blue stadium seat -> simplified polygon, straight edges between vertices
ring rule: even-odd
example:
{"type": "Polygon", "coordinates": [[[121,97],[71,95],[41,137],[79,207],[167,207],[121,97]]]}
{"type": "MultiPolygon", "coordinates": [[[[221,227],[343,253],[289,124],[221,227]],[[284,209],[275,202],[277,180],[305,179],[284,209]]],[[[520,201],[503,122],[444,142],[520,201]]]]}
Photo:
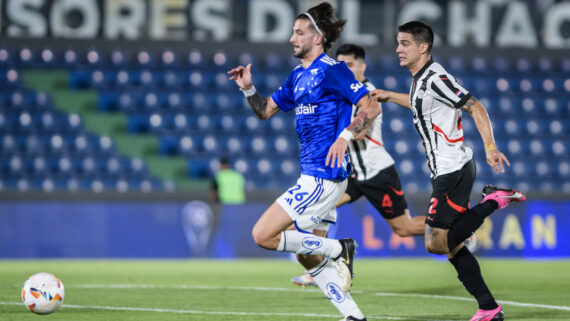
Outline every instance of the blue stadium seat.
{"type": "Polygon", "coordinates": [[[246,66],[251,63],[254,66],[259,67],[258,64],[257,58],[256,58],[255,54],[248,52],[244,52],[240,54],[239,55],[237,61],[238,64],[242,66],[246,66]]]}
{"type": "Polygon", "coordinates": [[[147,69],[142,69],[139,75],[139,85],[143,88],[154,89],[163,85],[164,78],[164,74],[161,72],[151,71],[147,69]]]}
{"type": "Polygon", "coordinates": [[[526,132],[530,135],[542,135],[546,133],[548,129],[548,126],[547,121],[540,119],[536,119],[532,118],[527,120],[525,128],[526,128],[526,132]]]}
{"type": "Polygon", "coordinates": [[[231,155],[243,155],[245,152],[245,148],[246,142],[244,138],[243,137],[235,136],[231,136],[233,137],[228,137],[224,142],[224,144],[222,148],[226,149],[229,153],[231,155]]]}
{"type": "Polygon", "coordinates": [[[196,49],[191,49],[193,50],[190,50],[186,58],[188,64],[190,68],[195,69],[205,69],[209,66],[208,65],[205,60],[204,57],[203,53],[196,49]]]}
{"type": "Polygon", "coordinates": [[[144,68],[147,68],[152,67],[156,65],[156,61],[153,54],[149,51],[145,50],[141,50],[136,53],[136,59],[135,57],[136,65],[136,66],[144,68]]]}
{"type": "Polygon", "coordinates": [[[284,136],[278,136],[273,140],[271,141],[272,145],[272,150],[274,150],[279,154],[288,155],[294,153],[296,150],[298,145],[295,141],[295,144],[292,143],[292,140],[284,136]]]}
{"type": "MultiPolygon", "coordinates": [[[[179,136],[178,144],[176,148],[176,151],[187,156],[193,156],[198,154],[199,152],[199,147],[197,143],[200,139],[196,137],[194,137],[190,135],[179,136]]],[[[166,141],[162,144],[167,144],[166,148],[168,148],[169,141],[166,141]]],[[[171,147],[173,151],[175,147],[171,147]]]]}
{"type": "Polygon", "coordinates": [[[556,140],[549,142],[545,142],[549,148],[547,148],[550,154],[558,157],[566,155],[570,152],[570,144],[566,141],[564,141],[560,139],[556,139],[556,140]]]}
{"type": "Polygon", "coordinates": [[[288,70],[287,59],[283,56],[276,53],[269,53],[265,55],[264,54],[263,63],[259,66],[255,66],[255,65],[251,68],[257,68],[275,71],[286,71],[288,70]]]}
{"type": "Polygon", "coordinates": [[[530,152],[530,145],[527,140],[528,139],[519,139],[513,138],[508,140],[506,147],[508,151],[509,155],[515,156],[519,156],[528,155],[526,154],[530,152]]]}
{"type": "Polygon", "coordinates": [[[247,149],[258,155],[268,154],[270,150],[270,146],[269,148],[267,141],[264,138],[263,136],[253,136],[247,149]]]}
{"type": "Polygon", "coordinates": [[[73,68],[78,66],[81,62],[81,60],[77,51],[73,49],[66,49],[63,53],[62,62],[63,66],[69,68],[73,68]]]}
{"type": "Polygon", "coordinates": [[[18,59],[15,61],[21,66],[27,67],[37,65],[35,64],[39,61],[38,57],[40,52],[33,52],[35,51],[29,48],[23,48],[19,50],[18,55],[18,59]]]}
{"type": "Polygon", "coordinates": [[[492,77],[481,76],[479,77],[474,78],[473,89],[472,91],[475,96],[483,94],[488,94],[496,91],[495,77],[492,77]]]}
{"type": "Polygon", "coordinates": [[[530,59],[526,58],[518,58],[516,61],[515,66],[515,70],[518,72],[523,73],[527,73],[533,71],[534,67],[533,63],[530,59]]]}
{"type": "Polygon", "coordinates": [[[20,81],[20,76],[19,72],[15,69],[14,68],[10,68],[5,70],[0,70],[0,84],[4,88],[18,88],[21,86],[20,81]]]}
{"type": "Polygon", "coordinates": [[[214,102],[215,110],[221,114],[225,115],[229,115],[237,113],[240,105],[241,100],[243,96],[237,96],[233,93],[227,93],[221,92],[214,96],[214,102]]]}
{"type": "Polygon", "coordinates": [[[150,131],[149,115],[146,113],[136,112],[138,113],[129,113],[127,120],[127,128],[128,132],[133,133],[146,133],[150,131]]]}
{"type": "Polygon", "coordinates": [[[487,61],[484,57],[478,56],[474,57],[473,57],[471,61],[471,69],[476,72],[485,72],[489,70],[489,65],[487,61]]]}
{"type": "Polygon", "coordinates": [[[555,175],[558,175],[559,177],[567,179],[570,178],[570,163],[568,160],[564,160],[559,162],[557,167],[555,169],[554,167],[555,173],[555,175]]]}
{"type": "Polygon", "coordinates": [[[217,127],[222,131],[225,133],[229,134],[231,133],[235,133],[239,131],[239,127],[235,119],[235,117],[228,115],[224,115],[220,117],[219,116],[217,123],[217,127]]]}
{"type": "Polygon", "coordinates": [[[215,136],[212,134],[208,134],[203,137],[202,143],[203,149],[206,153],[213,154],[217,153],[222,152],[221,147],[222,149],[223,143],[223,139],[224,138],[215,136]]]}
{"type": "Polygon", "coordinates": [[[87,66],[92,69],[99,68],[103,67],[105,64],[104,58],[102,54],[98,49],[92,48],[87,51],[85,55],[85,61],[87,66]]]}
{"type": "Polygon", "coordinates": [[[509,61],[504,57],[495,57],[493,61],[493,70],[495,70],[497,72],[502,73],[511,71],[511,65],[509,61]]]}
{"type": "Polygon", "coordinates": [[[547,56],[543,56],[538,59],[537,66],[539,72],[548,73],[554,71],[554,63],[553,59],[547,56]]]}
{"type": "Polygon", "coordinates": [[[539,178],[546,178],[555,174],[556,169],[551,167],[549,163],[543,160],[539,160],[538,162],[535,162],[531,165],[535,168],[533,168],[533,173],[539,178]]]}
{"type": "Polygon", "coordinates": [[[218,51],[213,54],[212,58],[212,62],[211,66],[218,70],[222,71],[226,71],[230,70],[233,66],[232,58],[230,55],[223,51],[218,51]]]}
{"type": "Polygon", "coordinates": [[[1,140],[0,149],[0,155],[9,155],[15,152],[17,148],[16,141],[15,137],[10,133],[3,133],[5,134],[0,134],[0,142],[1,140]]]}
{"type": "Polygon", "coordinates": [[[176,69],[180,68],[180,60],[178,56],[173,50],[167,49],[161,53],[160,58],[160,63],[161,67],[166,68],[176,68],[176,69]]]}
{"type": "Polygon", "coordinates": [[[448,59],[446,66],[451,73],[458,73],[469,71],[469,68],[467,63],[466,63],[464,58],[460,56],[449,56],[448,59]]]}
{"type": "Polygon", "coordinates": [[[193,158],[189,160],[188,165],[188,172],[189,178],[198,178],[202,179],[210,177],[209,163],[209,159],[207,158],[193,158]]]}
{"type": "Polygon", "coordinates": [[[183,74],[182,73],[170,70],[168,70],[164,72],[162,82],[163,82],[163,86],[170,89],[179,89],[183,86],[185,82],[185,78],[183,74]]]}
{"type": "Polygon", "coordinates": [[[387,72],[396,71],[400,71],[399,69],[399,65],[396,54],[384,54],[379,57],[378,63],[380,70],[387,72]]]}
{"type": "Polygon", "coordinates": [[[0,48],[0,66],[12,66],[14,62],[14,54],[12,50],[7,48],[0,48]]]}
{"type": "Polygon", "coordinates": [[[71,89],[84,89],[88,88],[91,84],[91,72],[86,70],[72,70],[69,77],[69,85],[71,89]]]}
{"type": "Polygon", "coordinates": [[[118,68],[125,68],[129,66],[130,66],[130,54],[124,50],[118,49],[117,50],[113,50],[110,54],[110,64],[113,69],[118,68]]]}

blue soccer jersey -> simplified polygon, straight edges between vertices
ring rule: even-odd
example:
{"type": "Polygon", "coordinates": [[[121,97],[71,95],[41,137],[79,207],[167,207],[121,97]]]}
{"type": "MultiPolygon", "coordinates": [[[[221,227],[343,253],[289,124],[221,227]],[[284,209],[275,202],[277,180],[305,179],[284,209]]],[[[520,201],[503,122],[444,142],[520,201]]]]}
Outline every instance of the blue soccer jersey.
{"type": "Polygon", "coordinates": [[[367,88],[357,80],[344,62],[340,63],[323,53],[306,69],[300,65],[294,69],[280,88],[271,97],[282,111],[288,111],[294,108],[296,115],[296,129],[300,145],[300,154],[301,172],[304,174],[330,180],[345,180],[350,173],[347,154],[341,167],[332,168],[325,165],[327,155],[330,147],[335,142],[339,135],[350,123],[352,106],[368,93],[367,88]]]}

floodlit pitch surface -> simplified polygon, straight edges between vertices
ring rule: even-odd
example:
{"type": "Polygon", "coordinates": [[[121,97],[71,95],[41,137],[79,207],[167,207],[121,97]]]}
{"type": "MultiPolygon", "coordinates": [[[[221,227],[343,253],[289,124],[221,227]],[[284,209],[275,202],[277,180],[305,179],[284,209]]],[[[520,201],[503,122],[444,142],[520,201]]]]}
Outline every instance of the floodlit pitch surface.
{"type": "MultiPolygon", "coordinates": [[[[316,288],[301,288],[291,284],[290,279],[303,271],[295,262],[284,260],[190,260],[186,261],[112,260],[0,260],[0,320],[129,320],[339,320],[341,316],[316,288]],[[66,296],[63,306],[54,314],[40,317],[26,310],[20,299],[21,287],[27,277],[38,272],[50,272],[60,278],[66,286],[66,296]]],[[[370,320],[469,320],[478,307],[458,281],[453,268],[448,262],[428,259],[356,260],[353,296],[370,320]]],[[[502,302],[506,320],[570,320],[570,260],[526,261],[514,259],[480,259],[485,278],[495,297],[502,302]]]]}

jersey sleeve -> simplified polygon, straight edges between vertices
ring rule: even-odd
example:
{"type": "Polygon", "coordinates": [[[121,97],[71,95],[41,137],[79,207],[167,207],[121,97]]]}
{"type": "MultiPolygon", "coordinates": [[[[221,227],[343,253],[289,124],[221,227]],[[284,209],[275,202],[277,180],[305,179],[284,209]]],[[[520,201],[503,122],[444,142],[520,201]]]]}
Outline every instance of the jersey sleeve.
{"type": "Polygon", "coordinates": [[[342,97],[355,106],[362,97],[369,93],[369,91],[365,85],[355,79],[354,75],[344,62],[342,62],[334,65],[327,69],[326,74],[326,78],[328,89],[329,91],[338,96],[342,97]]]}
{"type": "Polygon", "coordinates": [[[457,108],[461,108],[472,95],[463,87],[457,82],[453,76],[444,74],[434,75],[431,86],[431,89],[435,96],[435,98],[457,108]]]}
{"type": "Polygon", "coordinates": [[[293,73],[291,73],[284,83],[279,87],[277,91],[274,92],[271,97],[273,100],[282,111],[286,111],[291,110],[294,106],[294,99],[293,88],[292,83],[293,73]]]}

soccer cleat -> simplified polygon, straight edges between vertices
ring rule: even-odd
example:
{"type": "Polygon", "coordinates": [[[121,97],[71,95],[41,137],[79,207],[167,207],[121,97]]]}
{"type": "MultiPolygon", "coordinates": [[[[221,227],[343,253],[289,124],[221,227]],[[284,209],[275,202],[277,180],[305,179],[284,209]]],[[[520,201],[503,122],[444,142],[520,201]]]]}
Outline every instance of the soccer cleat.
{"type": "Polygon", "coordinates": [[[358,319],[352,316],[349,316],[345,318],[340,320],[341,321],[367,321],[366,317],[362,318],[363,319],[358,319]]]}
{"type": "Polygon", "coordinates": [[[503,313],[501,305],[499,305],[496,309],[490,310],[486,310],[478,309],[477,313],[469,320],[471,321],[503,321],[504,319],[504,313],[503,313]]]}
{"type": "Polygon", "coordinates": [[[313,277],[308,274],[303,274],[302,276],[294,277],[291,280],[292,283],[302,287],[309,286],[317,286],[313,277]]]}
{"type": "Polygon", "coordinates": [[[351,238],[348,238],[339,240],[340,244],[341,244],[342,250],[340,254],[333,260],[336,262],[340,261],[344,263],[348,268],[350,272],[351,277],[355,276],[354,275],[353,270],[353,261],[354,255],[356,251],[357,244],[355,240],[351,238]]]}
{"type": "Polygon", "coordinates": [[[349,292],[351,288],[352,284],[352,277],[349,269],[347,265],[342,262],[333,262],[335,261],[331,262],[336,271],[337,271],[341,281],[341,285],[340,283],[341,289],[345,292],[349,292]]]}
{"type": "Polygon", "coordinates": [[[472,234],[469,238],[467,238],[464,242],[465,247],[470,251],[468,252],[474,253],[477,251],[479,244],[478,238],[477,238],[476,234],[472,234]]]}
{"type": "Polygon", "coordinates": [[[513,201],[518,202],[522,202],[526,200],[526,196],[521,192],[514,189],[503,189],[496,186],[490,185],[486,185],[483,189],[482,196],[483,194],[483,198],[482,202],[485,202],[489,200],[495,200],[498,204],[498,209],[502,209],[508,206],[509,203],[513,201]]]}

